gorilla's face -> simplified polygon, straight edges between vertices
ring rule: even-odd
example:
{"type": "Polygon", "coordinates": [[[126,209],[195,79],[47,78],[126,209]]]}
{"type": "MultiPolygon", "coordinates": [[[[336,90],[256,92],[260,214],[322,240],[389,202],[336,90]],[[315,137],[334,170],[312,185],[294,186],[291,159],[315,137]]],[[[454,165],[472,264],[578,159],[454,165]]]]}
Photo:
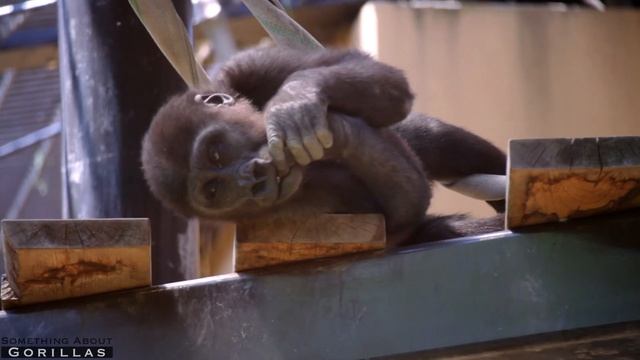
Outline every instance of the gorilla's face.
{"type": "Polygon", "coordinates": [[[142,162],[146,179],[154,195],[162,200],[164,204],[187,216],[235,219],[247,214],[258,213],[287,200],[298,190],[302,181],[302,170],[294,167],[287,175],[280,177],[268,154],[262,116],[246,99],[237,99],[225,93],[189,91],[183,95],[175,97],[160,109],[154,118],[143,142],[142,162]]]}

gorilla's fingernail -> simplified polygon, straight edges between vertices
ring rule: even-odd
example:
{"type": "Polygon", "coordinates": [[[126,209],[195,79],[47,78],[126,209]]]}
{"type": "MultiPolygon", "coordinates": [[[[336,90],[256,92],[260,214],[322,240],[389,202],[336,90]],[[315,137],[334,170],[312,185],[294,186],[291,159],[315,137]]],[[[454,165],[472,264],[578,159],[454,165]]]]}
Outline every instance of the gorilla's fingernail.
{"type": "Polygon", "coordinates": [[[317,160],[323,157],[323,147],[320,143],[319,140],[314,137],[306,137],[304,140],[304,145],[308,153],[311,157],[313,160],[317,160]]]}
{"type": "Polygon", "coordinates": [[[309,152],[314,160],[318,160],[322,158],[324,155],[324,148],[320,143],[316,143],[316,145],[314,146],[308,147],[309,151],[309,152]]]}
{"type": "Polygon", "coordinates": [[[321,144],[326,148],[330,148],[333,144],[333,137],[331,133],[329,132],[318,132],[317,136],[321,144]]]}
{"type": "Polygon", "coordinates": [[[294,155],[295,158],[297,163],[301,165],[308,165],[311,161],[311,160],[308,154],[305,153],[307,152],[297,151],[294,155]]]}
{"type": "Polygon", "coordinates": [[[315,151],[317,152],[312,153],[312,156],[314,160],[319,160],[323,158],[324,154],[325,153],[321,150],[315,151]]]}

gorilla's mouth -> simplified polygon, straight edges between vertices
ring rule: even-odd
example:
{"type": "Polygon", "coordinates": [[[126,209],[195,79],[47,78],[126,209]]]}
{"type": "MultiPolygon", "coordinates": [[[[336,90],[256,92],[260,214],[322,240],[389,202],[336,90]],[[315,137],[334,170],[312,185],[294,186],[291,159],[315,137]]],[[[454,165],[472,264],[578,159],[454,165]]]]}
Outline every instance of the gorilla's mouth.
{"type": "Polygon", "coordinates": [[[253,200],[261,207],[266,207],[276,205],[284,202],[290,198],[299,188],[302,182],[302,169],[298,167],[292,167],[290,172],[282,176],[278,176],[273,167],[273,172],[269,171],[269,173],[264,180],[255,184],[252,189],[253,200]]]}
{"type": "Polygon", "coordinates": [[[289,199],[299,188],[302,182],[303,176],[303,172],[301,167],[295,166],[291,168],[289,173],[283,176],[277,176],[276,180],[278,188],[278,195],[275,203],[281,203],[289,199]]]}

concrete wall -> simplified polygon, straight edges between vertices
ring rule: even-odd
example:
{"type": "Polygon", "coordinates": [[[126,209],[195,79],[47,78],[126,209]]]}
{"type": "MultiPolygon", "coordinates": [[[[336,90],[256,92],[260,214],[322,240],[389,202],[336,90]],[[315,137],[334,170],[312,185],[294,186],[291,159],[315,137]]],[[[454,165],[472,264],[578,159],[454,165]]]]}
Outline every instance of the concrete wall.
{"type": "MultiPolygon", "coordinates": [[[[509,138],[640,135],[640,11],[616,10],[601,13],[589,10],[542,6],[468,5],[455,9],[416,8],[390,3],[368,3],[361,11],[353,33],[354,43],[379,59],[405,70],[416,95],[415,110],[433,115],[477,133],[505,149],[509,138]]],[[[477,215],[492,214],[489,206],[443,189],[437,189],[432,212],[467,212],[477,215]]]]}

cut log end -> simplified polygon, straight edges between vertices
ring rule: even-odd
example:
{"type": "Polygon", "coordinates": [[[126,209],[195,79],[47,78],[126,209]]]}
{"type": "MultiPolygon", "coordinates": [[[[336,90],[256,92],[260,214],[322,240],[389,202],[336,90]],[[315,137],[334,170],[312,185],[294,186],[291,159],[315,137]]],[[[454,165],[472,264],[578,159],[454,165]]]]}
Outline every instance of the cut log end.
{"type": "Polygon", "coordinates": [[[623,138],[587,139],[572,140],[568,139],[514,140],[510,145],[510,164],[507,209],[507,228],[557,221],[561,221],[640,206],[640,138],[623,138]]]}
{"type": "Polygon", "coordinates": [[[151,281],[150,242],[150,234],[147,220],[129,220],[121,219],[116,221],[108,220],[79,220],[51,221],[43,220],[23,221],[4,221],[3,226],[6,274],[2,286],[2,303],[4,308],[81,296],[150,285],[151,281]]]}

